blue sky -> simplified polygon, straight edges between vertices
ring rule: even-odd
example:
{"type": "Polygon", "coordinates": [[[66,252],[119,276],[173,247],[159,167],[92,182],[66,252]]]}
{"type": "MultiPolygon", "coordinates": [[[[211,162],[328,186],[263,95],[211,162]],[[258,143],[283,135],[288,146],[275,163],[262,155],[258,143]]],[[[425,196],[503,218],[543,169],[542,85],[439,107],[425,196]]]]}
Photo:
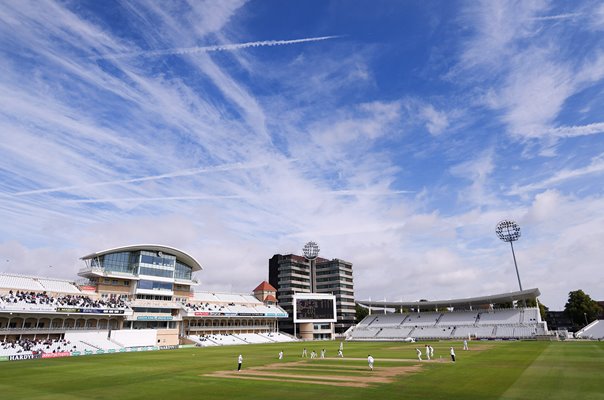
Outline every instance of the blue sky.
{"type": "Polygon", "coordinates": [[[561,310],[571,290],[582,289],[597,299],[604,299],[601,261],[604,257],[604,139],[604,6],[599,2],[498,1],[470,2],[291,1],[189,1],[188,2],[8,1],[0,3],[0,256],[3,271],[73,278],[84,254],[126,244],[159,243],[177,247],[195,256],[206,269],[199,275],[203,289],[246,292],[267,277],[267,260],[275,253],[299,253],[307,240],[318,241],[322,256],[353,261],[357,299],[435,299],[479,296],[518,289],[509,247],[497,238],[493,229],[502,218],[516,220],[523,232],[515,247],[524,288],[540,287],[544,304],[561,310]]]}

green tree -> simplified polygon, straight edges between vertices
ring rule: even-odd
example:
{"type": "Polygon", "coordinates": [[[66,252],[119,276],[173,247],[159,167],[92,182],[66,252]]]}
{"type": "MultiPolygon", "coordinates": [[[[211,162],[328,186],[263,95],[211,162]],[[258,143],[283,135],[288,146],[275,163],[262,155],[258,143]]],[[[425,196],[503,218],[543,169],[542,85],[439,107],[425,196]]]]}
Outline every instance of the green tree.
{"type": "Polygon", "coordinates": [[[576,327],[580,327],[597,319],[602,310],[596,301],[592,300],[590,296],[581,290],[577,290],[569,292],[569,297],[564,310],[567,315],[576,327]]]}
{"type": "Polygon", "coordinates": [[[502,303],[497,303],[493,304],[493,308],[498,309],[504,309],[513,308],[513,302],[506,302],[502,303]]]}
{"type": "Polygon", "coordinates": [[[369,313],[369,312],[368,308],[362,306],[357,303],[355,306],[356,311],[356,315],[355,317],[357,322],[359,322],[366,317],[369,313]]]}

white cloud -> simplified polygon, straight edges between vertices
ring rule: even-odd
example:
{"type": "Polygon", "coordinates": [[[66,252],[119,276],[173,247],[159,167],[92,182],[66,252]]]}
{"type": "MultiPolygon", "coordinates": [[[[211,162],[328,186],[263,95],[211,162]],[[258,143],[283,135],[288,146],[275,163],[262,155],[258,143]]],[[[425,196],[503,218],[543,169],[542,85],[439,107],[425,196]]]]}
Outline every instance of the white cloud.
{"type": "Polygon", "coordinates": [[[488,106],[501,112],[501,118],[514,138],[522,140],[539,139],[549,148],[544,149],[552,154],[552,145],[558,139],[579,133],[580,129],[555,128],[557,119],[572,96],[600,81],[604,76],[604,61],[600,53],[573,56],[569,58],[563,53],[564,45],[557,39],[567,34],[563,25],[550,29],[541,29],[539,24],[551,21],[571,21],[583,14],[569,13],[547,16],[550,3],[543,1],[529,2],[482,2],[470,7],[463,20],[471,26],[474,33],[465,45],[458,69],[472,72],[472,76],[484,85],[491,86],[486,97],[488,106]]]}
{"type": "Polygon", "coordinates": [[[547,1],[510,1],[498,0],[496,1],[481,1],[473,3],[466,11],[464,17],[464,22],[468,23],[475,31],[473,36],[468,42],[463,51],[461,63],[463,68],[471,68],[485,66],[496,69],[508,56],[513,55],[516,50],[515,42],[519,39],[531,37],[535,34],[535,17],[547,10],[547,1]]]}
{"type": "Polygon", "coordinates": [[[430,134],[435,136],[439,135],[448,127],[449,123],[447,116],[445,113],[437,111],[432,105],[427,105],[422,107],[420,111],[421,115],[426,121],[426,127],[430,134]]]}
{"type": "MultiPolygon", "coordinates": [[[[7,2],[0,4],[2,56],[0,62],[0,131],[9,134],[0,144],[1,191],[0,262],[6,255],[6,271],[74,278],[82,254],[121,245],[146,242],[165,243],[191,253],[205,268],[200,275],[204,289],[248,291],[267,276],[267,259],[274,253],[299,252],[305,240],[318,240],[324,256],[345,258],[354,263],[357,298],[381,295],[391,299],[448,298],[477,296],[517,289],[509,249],[494,236],[494,225],[500,218],[517,217],[524,230],[518,245],[519,262],[525,287],[540,286],[545,303],[556,308],[577,284],[598,298],[602,280],[583,278],[596,275],[603,255],[597,238],[602,236],[602,199],[558,191],[533,192],[562,181],[601,172],[601,159],[575,169],[557,168],[547,181],[526,177],[522,200],[503,197],[494,175],[507,165],[497,154],[511,144],[502,137],[479,137],[442,135],[446,131],[460,132],[460,114],[472,121],[472,110],[457,111],[460,103],[444,96],[428,99],[405,93],[402,100],[382,95],[375,65],[377,46],[360,46],[355,38],[262,50],[281,51],[282,59],[270,59],[261,54],[199,51],[210,43],[250,43],[241,25],[242,2],[121,3],[126,21],[138,27],[136,37],[123,38],[98,21],[83,19],[62,4],[7,2]],[[128,57],[91,61],[89,54],[133,54],[144,50],[186,48],[169,68],[162,68],[165,57],[141,59],[128,57]],[[10,44],[31,57],[23,70],[6,49],[10,44]],[[413,129],[400,128],[413,113],[412,127],[425,126],[431,135],[413,135],[413,129]],[[421,151],[429,157],[418,167],[413,165],[421,151]],[[424,189],[417,195],[409,196],[407,185],[424,189]],[[457,196],[461,208],[450,202],[457,196]]],[[[568,98],[601,79],[602,56],[570,64],[555,57],[556,47],[519,46],[537,36],[539,20],[553,21],[545,3],[483,3],[489,10],[477,9],[478,33],[464,48],[463,59],[474,77],[485,73],[495,99],[490,105],[518,137],[556,136],[565,138],[599,133],[600,123],[580,125],[557,119],[568,98]]]]}
{"type": "Polygon", "coordinates": [[[549,133],[551,136],[563,138],[568,137],[572,137],[592,135],[597,134],[604,133],[604,122],[598,122],[585,125],[577,126],[561,126],[551,129],[549,133]]]}
{"type": "Polygon", "coordinates": [[[589,164],[583,167],[572,169],[566,168],[554,173],[548,178],[544,180],[531,183],[526,185],[514,187],[510,194],[520,194],[520,195],[541,189],[548,189],[567,181],[591,175],[603,174],[604,170],[604,153],[591,160],[589,164]]]}
{"type": "Polygon", "coordinates": [[[600,4],[593,9],[595,10],[591,10],[590,15],[591,16],[590,21],[589,28],[593,30],[598,31],[604,30],[604,4],[600,4]]]}
{"type": "Polygon", "coordinates": [[[476,158],[451,167],[450,172],[452,175],[466,179],[472,182],[471,186],[463,189],[459,192],[460,202],[476,205],[481,205],[485,206],[497,202],[489,187],[490,184],[489,179],[495,167],[494,161],[493,148],[486,150],[476,158]]]}

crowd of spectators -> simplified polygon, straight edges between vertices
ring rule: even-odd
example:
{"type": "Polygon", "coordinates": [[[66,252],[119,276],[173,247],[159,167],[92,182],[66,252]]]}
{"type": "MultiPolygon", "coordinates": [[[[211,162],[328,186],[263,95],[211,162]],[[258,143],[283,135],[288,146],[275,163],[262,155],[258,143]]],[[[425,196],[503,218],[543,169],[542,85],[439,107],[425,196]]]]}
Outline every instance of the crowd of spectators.
{"type": "Polygon", "coordinates": [[[20,354],[26,352],[31,352],[32,354],[47,353],[53,353],[75,351],[76,347],[75,345],[72,346],[70,341],[63,339],[21,339],[17,340],[0,341],[0,349],[5,353],[20,354]]]}
{"type": "Polygon", "coordinates": [[[87,296],[81,295],[67,295],[51,296],[44,292],[11,291],[8,294],[0,296],[0,303],[16,304],[23,303],[27,304],[46,305],[54,307],[69,307],[92,308],[126,308],[127,304],[124,296],[112,295],[105,299],[93,299],[87,296]]]}
{"type": "Polygon", "coordinates": [[[199,311],[218,312],[226,310],[224,305],[205,303],[194,304],[192,303],[187,303],[183,305],[190,311],[199,311]]]}

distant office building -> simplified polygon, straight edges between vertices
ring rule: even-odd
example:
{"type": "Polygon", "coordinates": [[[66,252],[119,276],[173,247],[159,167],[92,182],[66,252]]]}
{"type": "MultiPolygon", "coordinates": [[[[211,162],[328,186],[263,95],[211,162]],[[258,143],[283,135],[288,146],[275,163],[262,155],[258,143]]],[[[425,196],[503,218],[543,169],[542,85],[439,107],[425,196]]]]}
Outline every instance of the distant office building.
{"type": "MultiPolygon", "coordinates": [[[[337,258],[330,260],[318,257],[315,261],[315,271],[311,271],[311,263],[305,257],[292,254],[285,255],[275,254],[269,261],[269,283],[277,289],[277,295],[278,305],[288,313],[289,318],[280,320],[279,325],[280,330],[290,333],[294,333],[293,318],[293,296],[297,293],[319,293],[332,294],[336,296],[337,321],[334,326],[336,335],[344,332],[355,323],[355,308],[352,263],[337,258]]],[[[315,326],[316,338],[323,337],[321,332],[325,327],[315,326]]]]}

